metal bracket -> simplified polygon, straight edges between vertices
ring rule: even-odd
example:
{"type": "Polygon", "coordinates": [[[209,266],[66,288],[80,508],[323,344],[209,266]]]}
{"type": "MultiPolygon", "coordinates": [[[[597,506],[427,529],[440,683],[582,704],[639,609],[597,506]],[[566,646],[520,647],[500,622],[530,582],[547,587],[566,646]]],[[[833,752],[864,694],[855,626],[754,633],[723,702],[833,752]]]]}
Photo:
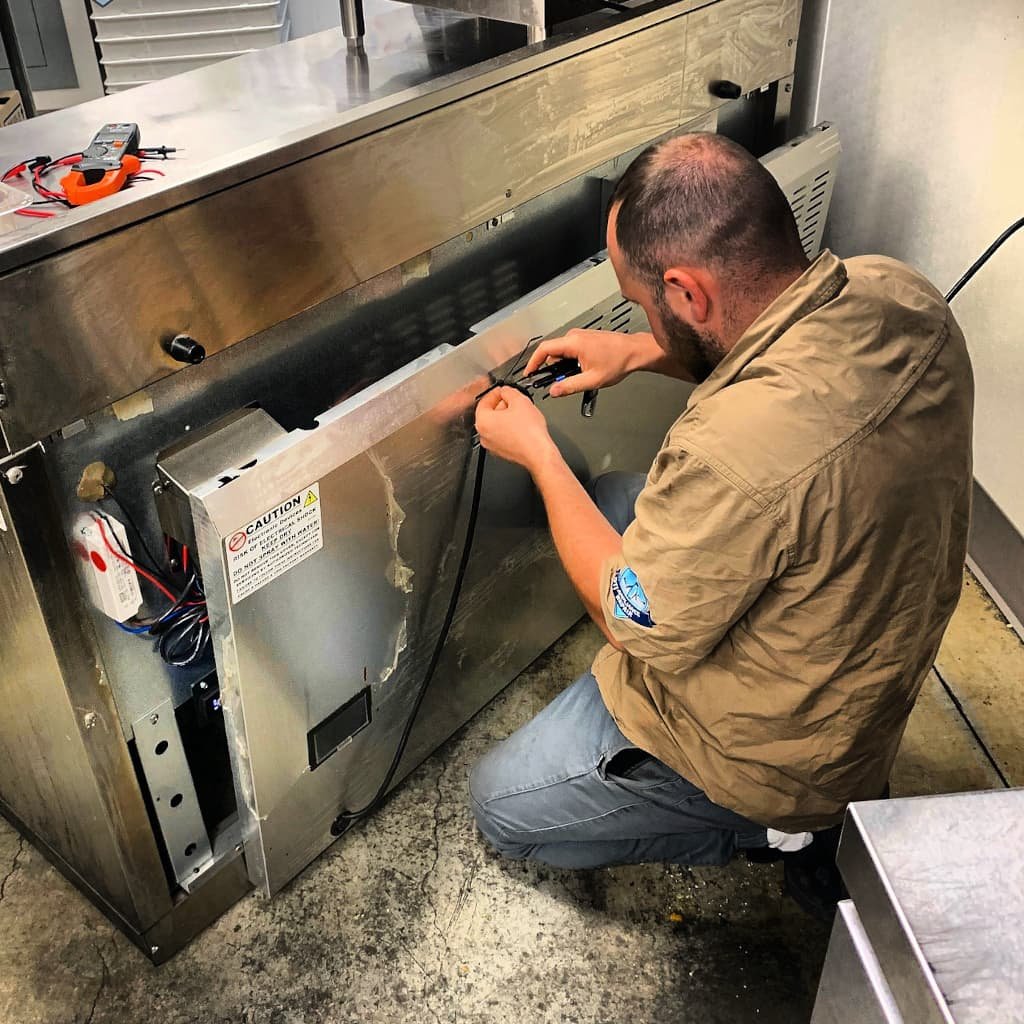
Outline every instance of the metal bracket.
{"type": "Polygon", "coordinates": [[[203,821],[194,784],[184,751],[171,700],[167,699],[132,723],[139,758],[175,877],[183,887],[202,873],[212,859],[211,843],[203,821]]]}

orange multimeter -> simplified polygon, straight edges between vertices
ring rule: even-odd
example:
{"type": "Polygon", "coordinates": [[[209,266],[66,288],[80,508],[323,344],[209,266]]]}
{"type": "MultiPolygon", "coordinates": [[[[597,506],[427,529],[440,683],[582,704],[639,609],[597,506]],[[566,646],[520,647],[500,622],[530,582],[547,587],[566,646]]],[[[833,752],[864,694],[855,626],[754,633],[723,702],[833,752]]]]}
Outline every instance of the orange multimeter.
{"type": "Polygon", "coordinates": [[[74,207],[117,193],[132,175],[137,174],[141,168],[139,153],[141,137],[138,125],[133,123],[111,123],[103,126],[61,182],[68,201],[74,207]]]}

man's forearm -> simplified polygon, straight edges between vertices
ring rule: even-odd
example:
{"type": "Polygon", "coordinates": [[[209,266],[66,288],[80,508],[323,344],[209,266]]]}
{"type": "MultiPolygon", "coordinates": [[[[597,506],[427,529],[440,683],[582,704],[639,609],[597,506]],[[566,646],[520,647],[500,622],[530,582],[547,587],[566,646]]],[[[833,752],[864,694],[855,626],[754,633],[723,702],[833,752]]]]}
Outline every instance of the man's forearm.
{"type": "Polygon", "coordinates": [[[591,617],[614,646],[620,646],[609,633],[602,608],[601,591],[601,568],[607,559],[621,552],[622,539],[596,506],[556,449],[552,447],[539,464],[532,468],[535,482],[543,498],[554,543],[562,564],[591,617]]]}

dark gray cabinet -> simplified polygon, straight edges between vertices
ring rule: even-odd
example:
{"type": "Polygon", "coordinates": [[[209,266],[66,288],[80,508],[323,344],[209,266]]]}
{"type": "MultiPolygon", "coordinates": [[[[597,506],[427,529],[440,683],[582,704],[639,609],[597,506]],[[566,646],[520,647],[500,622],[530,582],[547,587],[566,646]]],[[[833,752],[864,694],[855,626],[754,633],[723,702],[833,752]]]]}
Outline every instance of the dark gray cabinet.
{"type": "MultiPolygon", "coordinates": [[[[13,16],[34,92],[76,88],[78,84],[60,0],[11,0],[13,16]]],[[[12,88],[7,59],[0,46],[0,90],[12,88]]]]}

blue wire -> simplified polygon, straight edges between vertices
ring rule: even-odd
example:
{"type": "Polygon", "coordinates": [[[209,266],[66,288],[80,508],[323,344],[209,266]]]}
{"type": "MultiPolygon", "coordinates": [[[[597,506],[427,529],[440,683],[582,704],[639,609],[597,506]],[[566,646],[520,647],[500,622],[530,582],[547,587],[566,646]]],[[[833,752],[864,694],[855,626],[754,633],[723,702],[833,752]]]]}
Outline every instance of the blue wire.
{"type": "Polygon", "coordinates": [[[149,624],[141,627],[130,627],[125,625],[121,622],[115,620],[117,626],[124,631],[131,634],[140,634],[146,632],[150,629],[149,624]]]}

